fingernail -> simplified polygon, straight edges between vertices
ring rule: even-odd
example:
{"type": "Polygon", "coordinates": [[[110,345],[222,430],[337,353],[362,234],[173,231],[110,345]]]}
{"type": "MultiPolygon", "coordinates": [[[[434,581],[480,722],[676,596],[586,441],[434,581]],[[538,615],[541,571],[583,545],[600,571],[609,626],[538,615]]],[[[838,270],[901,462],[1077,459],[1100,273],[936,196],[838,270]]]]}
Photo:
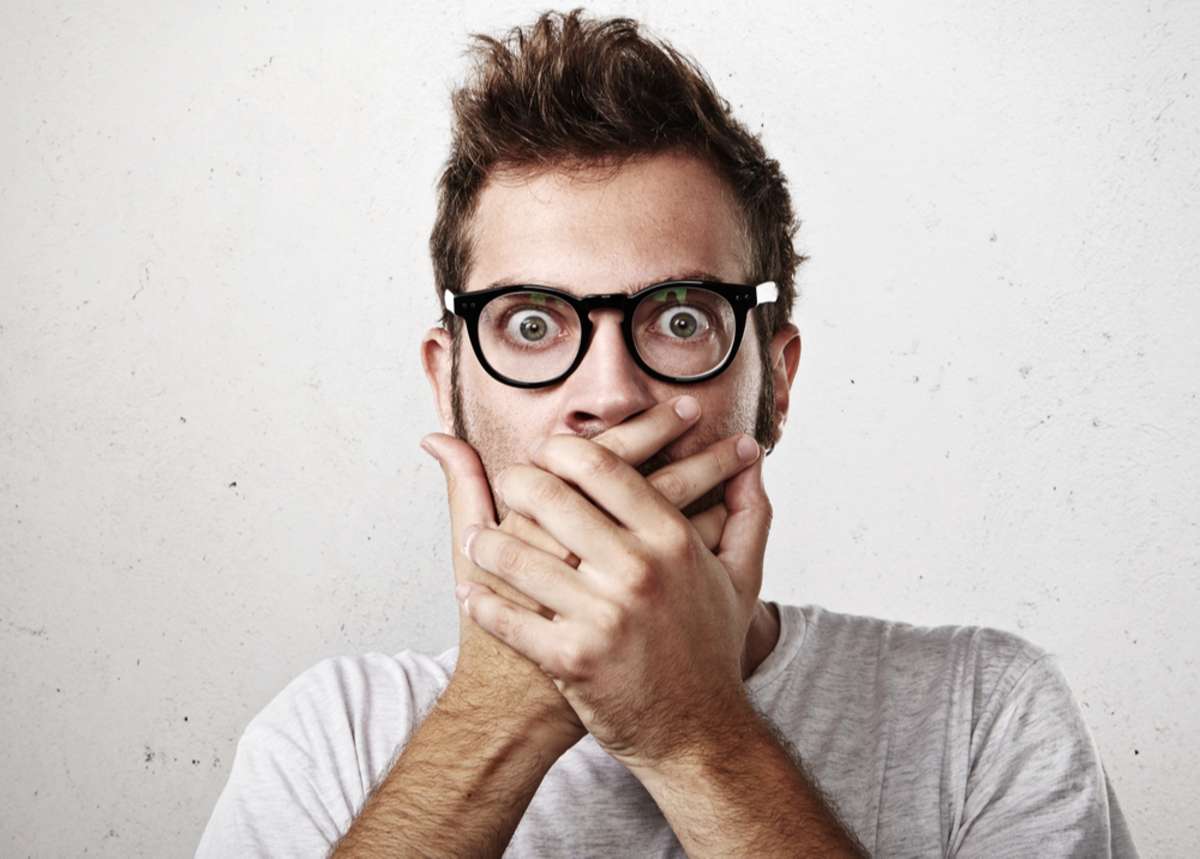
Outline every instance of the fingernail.
{"type": "Polygon", "coordinates": [[[457,600],[461,602],[467,597],[470,591],[469,585],[465,584],[459,584],[455,589],[455,595],[457,600]]]}
{"type": "Polygon", "coordinates": [[[436,451],[430,443],[429,443],[427,438],[423,438],[420,443],[420,447],[433,458],[440,461],[436,451]]]}
{"type": "Polygon", "coordinates": [[[748,436],[744,435],[737,443],[737,452],[742,461],[751,462],[759,456],[759,447],[756,441],[748,436]]]}
{"type": "Polygon", "coordinates": [[[475,560],[471,554],[471,545],[473,540],[482,528],[478,525],[473,525],[468,527],[464,533],[463,542],[463,550],[465,555],[473,561],[475,560]]]}
{"type": "Polygon", "coordinates": [[[699,404],[694,398],[684,395],[675,404],[674,408],[679,417],[689,421],[694,419],[699,415],[700,411],[699,404]]]}

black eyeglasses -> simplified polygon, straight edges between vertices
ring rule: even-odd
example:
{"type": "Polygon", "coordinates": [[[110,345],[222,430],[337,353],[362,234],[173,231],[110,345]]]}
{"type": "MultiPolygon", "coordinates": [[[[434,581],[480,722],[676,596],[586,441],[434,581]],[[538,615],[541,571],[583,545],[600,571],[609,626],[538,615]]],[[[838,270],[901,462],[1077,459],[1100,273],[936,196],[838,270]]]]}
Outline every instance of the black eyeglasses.
{"type": "Polygon", "coordinates": [[[475,292],[443,295],[446,310],[464,320],[477,360],[492,377],[507,385],[523,388],[545,387],[562,381],[579,366],[590,344],[593,328],[589,311],[608,307],[621,311],[624,340],[637,365],[654,379],[671,383],[697,383],[717,376],[730,365],[740,345],[749,309],[778,300],[778,288],[772,280],[751,286],[700,280],[676,280],[654,284],[629,295],[621,293],[592,295],[580,298],[560,290],[536,285],[513,285],[475,292]]]}

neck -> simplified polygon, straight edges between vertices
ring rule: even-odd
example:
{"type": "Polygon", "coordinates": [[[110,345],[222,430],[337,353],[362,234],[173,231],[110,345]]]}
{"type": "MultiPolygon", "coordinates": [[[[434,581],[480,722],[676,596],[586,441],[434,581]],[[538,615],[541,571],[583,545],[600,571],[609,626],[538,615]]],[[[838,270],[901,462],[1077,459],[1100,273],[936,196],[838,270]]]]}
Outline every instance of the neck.
{"type": "Polygon", "coordinates": [[[778,642],[781,628],[778,609],[760,599],[756,605],[754,614],[748,631],[742,660],[743,680],[748,679],[773,650],[778,642]]]}

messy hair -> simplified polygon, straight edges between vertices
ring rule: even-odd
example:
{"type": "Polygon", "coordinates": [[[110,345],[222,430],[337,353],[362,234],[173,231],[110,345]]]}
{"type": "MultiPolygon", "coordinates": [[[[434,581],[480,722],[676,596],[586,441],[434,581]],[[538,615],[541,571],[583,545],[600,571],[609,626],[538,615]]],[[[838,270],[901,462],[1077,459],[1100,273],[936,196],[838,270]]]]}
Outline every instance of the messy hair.
{"type": "MultiPolygon", "coordinates": [[[[750,282],[775,280],[779,291],[777,302],[756,308],[758,336],[769,386],[770,378],[766,342],[790,319],[796,267],[806,259],[792,247],[797,226],[786,181],[777,162],[767,156],[760,140],[732,115],[729,103],[719,96],[703,69],[668,44],[640,33],[638,22],[628,18],[595,19],[577,9],[569,13],[545,12],[526,28],[516,27],[501,38],[473,35],[470,52],[473,66],[464,84],[452,93],[452,138],[450,154],[439,181],[437,217],[429,240],[439,307],[446,291],[462,292],[472,265],[471,221],[483,186],[494,172],[515,170],[533,172],[592,165],[618,166],[628,159],[679,150],[705,159],[727,183],[738,210],[747,245],[750,282]]],[[[442,324],[458,337],[456,318],[443,309],[442,324]]]]}
{"type": "Polygon", "coordinates": [[[766,334],[771,335],[790,317],[796,267],[807,258],[796,253],[792,242],[797,227],[786,182],[777,161],[768,158],[759,139],[733,116],[728,102],[719,96],[704,71],[669,45],[640,33],[638,22],[628,18],[592,19],[578,9],[567,14],[546,12],[527,28],[514,28],[501,39],[476,34],[472,40],[473,73],[452,95],[453,133],[450,155],[440,179],[437,216],[430,243],[439,306],[444,290],[462,291],[471,265],[470,221],[485,181],[493,169],[553,169],[562,164],[606,163],[680,148],[707,159],[732,188],[750,242],[750,279],[776,281],[781,295],[767,313],[766,334]]]}

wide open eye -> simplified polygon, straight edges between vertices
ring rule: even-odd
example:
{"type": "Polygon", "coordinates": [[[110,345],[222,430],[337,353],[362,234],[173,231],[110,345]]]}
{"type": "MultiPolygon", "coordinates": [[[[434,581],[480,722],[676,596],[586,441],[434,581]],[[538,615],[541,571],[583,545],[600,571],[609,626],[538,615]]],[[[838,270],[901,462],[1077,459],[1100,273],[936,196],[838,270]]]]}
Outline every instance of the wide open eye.
{"type": "Polygon", "coordinates": [[[676,305],[667,309],[658,316],[655,322],[656,333],[675,339],[685,340],[700,336],[712,326],[706,312],[699,308],[688,305],[676,305]]]}
{"type": "Polygon", "coordinates": [[[508,317],[505,327],[505,336],[511,342],[520,346],[533,346],[541,342],[552,342],[559,333],[559,327],[551,314],[543,310],[530,308],[513,311],[508,317]]]}
{"type": "Polygon", "coordinates": [[[730,302],[718,292],[689,284],[672,284],[650,293],[640,302],[635,312],[633,323],[634,341],[638,354],[650,369],[667,376],[685,378],[701,375],[714,369],[729,355],[736,332],[736,316],[730,302]]]}

